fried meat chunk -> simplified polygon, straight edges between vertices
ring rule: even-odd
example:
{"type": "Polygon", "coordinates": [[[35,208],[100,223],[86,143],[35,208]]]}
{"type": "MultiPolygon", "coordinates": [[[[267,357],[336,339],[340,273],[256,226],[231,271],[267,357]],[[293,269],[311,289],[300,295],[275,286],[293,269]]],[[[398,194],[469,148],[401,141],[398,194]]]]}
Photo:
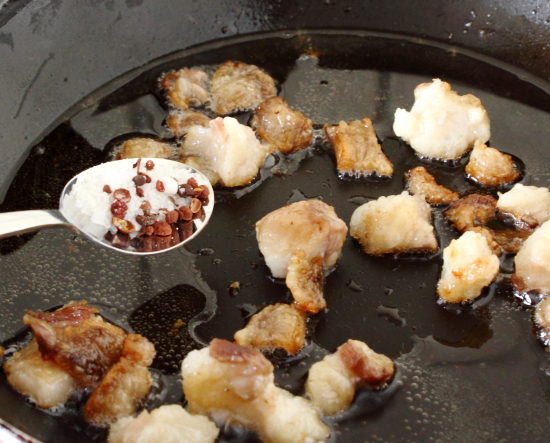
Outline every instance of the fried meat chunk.
{"type": "Polygon", "coordinates": [[[151,365],[156,354],[154,345],[141,335],[130,334],[124,339],[121,356],[118,362],[113,365],[89,398],[84,408],[84,416],[87,421],[97,426],[106,427],[123,417],[131,416],[135,413],[139,402],[149,393],[153,380],[147,368],[151,365]]]}
{"type": "Polygon", "coordinates": [[[77,387],[76,382],[69,373],[52,361],[44,358],[40,352],[37,341],[34,339],[26,347],[16,353],[4,363],[4,370],[9,384],[21,394],[30,398],[38,406],[46,409],[61,405],[65,403],[77,387]]]}
{"type": "Polygon", "coordinates": [[[348,124],[342,120],[337,126],[326,124],[324,126],[324,131],[328,140],[335,152],[338,172],[344,176],[359,177],[368,176],[372,174],[385,177],[392,177],[394,170],[393,165],[383,152],[378,140],[371,121],[368,117],[361,120],[356,120],[348,124]]]}
{"type": "Polygon", "coordinates": [[[256,348],[261,350],[272,351],[278,348],[283,349],[288,353],[293,355],[299,352],[303,347],[305,342],[306,326],[306,315],[303,309],[294,303],[290,305],[279,303],[266,307],[256,314],[252,316],[246,327],[236,332],[234,336],[235,341],[238,345],[256,348]]]}
{"type": "Polygon", "coordinates": [[[119,420],[111,426],[107,443],[214,443],[218,436],[219,430],[211,420],[204,416],[190,414],[180,405],[173,404],[171,405],[164,405],[150,412],[144,410],[136,417],[127,417],[119,420]]]}
{"type": "Polygon", "coordinates": [[[25,324],[31,327],[43,358],[55,363],[73,377],[79,386],[86,387],[96,387],[107,372],[118,360],[121,354],[125,333],[122,329],[103,321],[102,317],[94,315],[98,312],[96,308],[89,306],[84,302],[78,302],[69,304],[56,311],[50,312],[39,312],[27,311],[23,319],[25,324]]]}
{"type": "Polygon", "coordinates": [[[393,361],[386,356],[375,352],[363,342],[355,340],[348,340],[345,344],[341,345],[335,353],[328,355],[321,361],[316,363],[310,368],[305,390],[315,406],[324,414],[333,415],[348,408],[352,404],[357,386],[365,386],[372,389],[383,388],[393,376],[395,369],[393,361]]]}
{"type": "Polygon", "coordinates": [[[435,78],[432,83],[424,83],[417,86],[414,91],[415,101],[410,112],[398,108],[395,113],[395,118],[393,127],[395,134],[410,144],[417,154],[421,156],[446,160],[460,158],[478,140],[484,143],[490,139],[490,122],[485,109],[478,98],[470,94],[460,96],[452,90],[450,84],[435,78]]]}
{"type": "Polygon", "coordinates": [[[422,166],[418,166],[406,172],[405,177],[406,185],[410,192],[414,195],[418,194],[424,197],[428,203],[435,205],[448,204],[452,203],[459,198],[458,194],[437,183],[434,177],[422,166]]]}
{"type": "Polygon", "coordinates": [[[497,203],[496,199],[487,195],[471,194],[466,197],[455,201],[444,213],[459,232],[464,232],[470,227],[484,225],[495,218],[497,203]]]}
{"type": "Polygon", "coordinates": [[[550,348],[550,297],[546,297],[537,305],[534,316],[535,322],[540,329],[541,327],[541,332],[540,336],[546,346],[550,348]]]}
{"type": "Polygon", "coordinates": [[[240,62],[235,63],[230,60],[220,65],[212,77],[211,82],[212,103],[211,107],[213,111],[220,115],[225,115],[234,112],[252,110],[266,99],[277,95],[277,91],[274,80],[267,74],[255,65],[251,65],[240,62]]]}
{"type": "Polygon", "coordinates": [[[208,127],[210,120],[207,116],[199,112],[188,109],[180,110],[170,113],[166,120],[166,125],[175,137],[184,138],[187,134],[191,126],[197,126],[208,127]]]}
{"type": "Polygon", "coordinates": [[[264,443],[279,443],[324,442],[330,434],[330,428],[322,422],[318,413],[308,400],[301,397],[297,397],[274,385],[273,365],[256,349],[244,347],[224,340],[214,339],[209,346],[203,349],[190,352],[182,363],[183,388],[190,412],[209,415],[220,425],[229,422],[236,423],[256,431],[264,443]]]}
{"type": "Polygon", "coordinates": [[[210,100],[210,95],[208,91],[208,74],[202,70],[196,69],[182,69],[168,73],[161,79],[160,86],[168,91],[167,95],[171,104],[182,109],[186,109],[192,106],[199,106],[204,104],[210,100]]]}
{"type": "Polygon", "coordinates": [[[260,250],[274,277],[284,279],[287,275],[291,256],[296,250],[300,249],[304,251],[306,260],[311,261],[319,254],[323,259],[323,268],[328,269],[334,267],[340,255],[347,233],[347,226],[337,215],[334,208],[319,200],[313,199],[294,203],[278,209],[268,214],[256,223],[256,232],[260,250]]]}
{"type": "Polygon", "coordinates": [[[466,174],[473,179],[485,186],[499,186],[513,182],[518,179],[520,175],[516,168],[512,157],[493,148],[487,147],[485,143],[477,140],[471,153],[469,161],[465,169],[466,174]]]}
{"type": "Polygon", "coordinates": [[[309,147],[313,139],[313,122],[298,111],[292,110],[286,101],[280,97],[276,96],[267,99],[258,105],[250,122],[251,127],[255,129],[260,138],[274,149],[287,155],[309,147]]]}
{"type": "Polygon", "coordinates": [[[304,250],[298,249],[291,254],[290,261],[286,278],[286,285],[290,290],[295,301],[305,310],[310,313],[316,314],[327,307],[323,293],[324,281],[323,258],[320,254],[309,260],[306,258],[306,254],[304,250]]]}
{"type": "Polygon", "coordinates": [[[529,238],[527,238],[515,258],[515,273],[512,279],[515,287],[520,291],[525,291],[534,290],[540,293],[546,294],[550,294],[550,221],[543,224],[534,231],[529,238]]]}
{"type": "Polygon", "coordinates": [[[404,252],[435,252],[438,248],[437,241],[431,221],[431,208],[422,196],[410,194],[406,190],[402,194],[385,197],[363,204],[354,211],[350,223],[350,235],[358,240],[367,254],[378,255],[391,253],[396,254],[404,252]]]}
{"type": "Polygon", "coordinates": [[[173,149],[164,143],[147,138],[133,138],[123,143],[117,150],[115,157],[116,160],[134,158],[170,158],[173,154],[173,149]]]}
{"type": "Polygon", "coordinates": [[[208,127],[192,126],[188,132],[179,157],[200,157],[206,168],[216,173],[220,178],[221,183],[225,186],[232,187],[245,185],[256,177],[268,154],[268,148],[259,142],[251,128],[241,124],[235,119],[230,117],[211,119],[208,127]]]}
{"type": "Polygon", "coordinates": [[[526,230],[531,230],[550,219],[550,191],[546,187],[526,186],[518,183],[509,191],[505,193],[499,193],[497,207],[500,212],[513,218],[515,226],[519,229],[526,230]]]}
{"type": "Polygon", "coordinates": [[[451,303],[459,303],[475,299],[480,295],[483,288],[491,283],[499,273],[499,260],[492,252],[487,243],[485,237],[478,233],[467,231],[458,240],[454,240],[443,250],[443,267],[441,277],[438,283],[437,290],[438,295],[444,300],[451,303]]]}

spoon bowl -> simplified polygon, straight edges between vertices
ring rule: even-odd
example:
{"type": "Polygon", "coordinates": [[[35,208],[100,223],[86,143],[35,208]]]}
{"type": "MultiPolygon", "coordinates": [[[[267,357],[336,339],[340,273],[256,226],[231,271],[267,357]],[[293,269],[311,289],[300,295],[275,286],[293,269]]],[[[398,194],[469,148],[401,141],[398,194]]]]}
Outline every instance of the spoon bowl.
{"type": "Polygon", "coordinates": [[[214,200],[214,192],[208,179],[200,172],[182,163],[164,159],[125,159],[105,163],[95,166],[80,173],[71,179],[64,188],[60,198],[59,210],[37,210],[0,213],[0,238],[21,234],[52,226],[62,226],[70,228],[105,247],[127,254],[144,256],[166,252],[179,247],[196,237],[208,223],[213,212],[214,200]],[[152,213],[146,223],[153,229],[152,221],[155,217],[164,222],[164,214],[183,209],[183,201],[197,203],[192,190],[200,188],[210,197],[201,199],[199,212],[193,212],[192,227],[187,225],[188,234],[184,237],[180,229],[186,221],[173,222],[170,238],[157,235],[166,233],[156,232],[148,236],[143,234],[140,223],[136,223],[135,217],[149,214],[149,210],[143,209],[143,202],[150,203],[148,198],[154,203],[160,204],[161,208],[151,208],[152,213]],[[127,206],[128,215],[121,217],[122,213],[113,212],[112,204],[117,202],[117,191],[121,190],[124,177],[129,175],[131,170],[130,177],[123,188],[127,193],[123,204],[127,206]],[[143,237],[149,246],[148,250],[141,251],[135,249],[136,237],[143,237]],[[106,233],[108,238],[123,238],[128,246],[123,248],[120,242],[111,242],[106,239],[106,233]],[[111,223],[116,218],[117,224],[124,222],[123,233],[111,223]],[[131,180],[139,175],[143,176],[147,183],[131,180]],[[187,184],[188,179],[193,179],[198,184],[197,188],[187,184]],[[149,170],[145,166],[149,160],[154,166],[149,170]],[[136,195],[138,188],[142,189],[143,198],[136,195]],[[134,230],[127,229],[133,224],[134,230]],[[130,217],[133,221],[128,224],[130,217]]]}

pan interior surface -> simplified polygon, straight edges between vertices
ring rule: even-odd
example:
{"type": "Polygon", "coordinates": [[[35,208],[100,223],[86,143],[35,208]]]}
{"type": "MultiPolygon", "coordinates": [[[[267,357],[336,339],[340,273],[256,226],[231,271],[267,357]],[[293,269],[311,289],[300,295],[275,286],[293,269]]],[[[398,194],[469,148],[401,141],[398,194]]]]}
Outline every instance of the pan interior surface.
{"type": "MultiPolygon", "coordinates": [[[[55,208],[66,180],[82,170],[106,160],[115,145],[138,134],[173,142],[163,123],[169,111],[156,86],[159,76],[167,70],[201,66],[212,73],[217,64],[230,60],[256,64],[274,77],[285,101],[315,122],[317,139],[307,154],[279,160],[278,168],[287,172],[281,176],[264,169],[257,181],[245,188],[218,191],[214,215],[202,234],[183,249],[150,257],[125,257],[59,228],[0,241],[1,340],[6,348],[14,348],[28,339],[28,329],[21,329],[24,310],[49,310],[72,300],[87,299],[109,320],[130,331],[142,333],[155,342],[159,355],[153,365],[158,383],[145,406],[184,402],[178,370],[182,357],[216,337],[230,340],[254,312],[269,304],[292,301],[284,283],[273,279],[258,250],[254,225],[262,216],[286,204],[308,198],[322,198],[347,224],[358,204],[404,191],[403,173],[418,165],[426,166],[439,183],[463,195],[486,191],[464,178],[464,159],[451,165],[422,162],[392,131],[394,110],[412,107],[414,87],[437,77],[449,82],[460,95],[470,93],[480,98],[491,119],[491,146],[513,155],[523,170],[522,184],[549,186],[550,152],[544,148],[550,126],[550,85],[516,70],[460,49],[407,38],[362,32],[319,31],[263,34],[220,41],[173,54],[119,78],[101,88],[64,115],[64,121],[35,145],[11,186],[0,211],[55,208]],[[334,157],[322,137],[322,124],[367,118],[371,118],[383,149],[396,168],[392,179],[344,180],[337,176],[334,157]],[[187,325],[175,337],[167,334],[180,318],[187,325]]],[[[544,441],[549,434],[550,379],[547,354],[535,335],[531,308],[521,305],[509,287],[514,257],[502,257],[502,275],[473,306],[451,310],[437,303],[435,288],[442,266],[441,253],[428,257],[374,257],[364,254],[349,236],[336,269],[326,279],[325,296],[329,309],[309,319],[308,345],[296,358],[273,354],[277,385],[301,395],[309,366],[350,338],[365,341],[372,349],[396,359],[398,374],[388,389],[379,392],[359,391],[351,410],[327,421],[332,426],[331,442],[464,441],[544,441]]],[[[10,389],[2,372],[0,376],[0,418],[43,442],[105,441],[106,433],[85,424],[78,416],[81,398],[56,413],[39,410],[10,389]]],[[[434,221],[441,250],[458,234],[435,208],[434,221]]],[[[230,428],[222,431],[221,442],[257,442],[253,434],[230,428]]],[[[242,113],[237,119],[246,124],[251,113],[242,113]]]]}

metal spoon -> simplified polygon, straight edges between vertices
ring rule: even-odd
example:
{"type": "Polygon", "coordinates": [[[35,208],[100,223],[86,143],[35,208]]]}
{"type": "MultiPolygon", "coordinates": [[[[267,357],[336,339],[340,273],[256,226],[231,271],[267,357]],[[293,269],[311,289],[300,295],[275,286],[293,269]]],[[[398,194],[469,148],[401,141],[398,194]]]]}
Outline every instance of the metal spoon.
{"type": "MultiPolygon", "coordinates": [[[[64,226],[82,234],[105,247],[127,254],[138,255],[150,255],[169,251],[185,244],[199,234],[208,222],[212,214],[214,203],[214,195],[212,187],[208,179],[198,171],[182,163],[164,159],[140,159],[140,166],[135,167],[138,159],[125,159],[101,164],[82,172],[71,179],[64,188],[60,198],[59,210],[34,210],[0,213],[0,239],[37,230],[45,227],[58,226],[64,226]],[[92,174],[98,173],[107,175],[112,174],[118,175],[118,172],[131,168],[137,176],[137,167],[141,167],[140,172],[152,174],[156,171],[170,170],[169,174],[177,175],[179,184],[186,183],[188,178],[194,177],[198,184],[206,186],[209,191],[209,203],[203,207],[204,211],[204,219],[194,219],[194,232],[189,237],[175,245],[165,249],[151,252],[139,252],[135,250],[117,248],[103,238],[104,237],[85,228],[75,215],[80,213],[74,204],[74,194],[70,197],[72,191],[79,178],[83,181],[92,174]],[[149,171],[144,167],[148,160],[154,161],[154,169],[149,171]]],[[[109,204],[105,209],[108,217],[112,217],[109,204]]],[[[131,181],[125,188],[130,189],[135,186],[131,181]]],[[[101,182],[96,184],[102,189],[106,183],[101,182]]]]}

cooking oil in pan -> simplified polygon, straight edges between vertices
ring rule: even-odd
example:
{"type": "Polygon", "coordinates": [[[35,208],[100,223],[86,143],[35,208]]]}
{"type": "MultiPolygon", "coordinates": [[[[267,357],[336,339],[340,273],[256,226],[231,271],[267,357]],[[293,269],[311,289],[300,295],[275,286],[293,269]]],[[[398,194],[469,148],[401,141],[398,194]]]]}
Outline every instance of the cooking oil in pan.
{"type": "MultiPolygon", "coordinates": [[[[460,94],[472,93],[481,99],[491,119],[491,145],[514,156],[522,172],[521,183],[548,187],[550,152],[543,149],[550,125],[548,94],[515,70],[455,48],[370,33],[322,32],[258,35],[219,42],[168,56],[114,81],[85,99],[92,105],[68,111],[63,122],[36,145],[14,181],[0,210],[55,208],[64,183],[81,170],[107,159],[118,142],[137,134],[176,143],[163,125],[168,110],[155,84],[163,71],[200,66],[212,72],[217,64],[230,59],[256,64],[272,75],[278,83],[280,96],[315,122],[317,139],[310,151],[290,158],[270,158],[279,174],[265,167],[259,180],[240,190],[220,190],[214,216],[202,235],[184,249],[152,257],[127,257],[112,253],[64,230],[52,230],[0,241],[0,273],[3,277],[0,339],[7,340],[17,332],[25,309],[41,310],[82,298],[98,306],[105,316],[128,330],[143,333],[157,344],[158,389],[151,404],[184,402],[177,368],[185,353],[217,337],[231,340],[235,331],[245,326],[250,315],[269,304],[292,301],[283,282],[273,280],[257,248],[254,225],[265,214],[288,203],[308,198],[322,198],[347,223],[358,205],[383,195],[399,194],[404,189],[403,172],[423,164],[440,183],[462,194],[487,191],[464,177],[464,160],[450,164],[423,161],[392,134],[393,114],[397,107],[410,109],[415,85],[437,78],[450,82],[460,94]],[[396,168],[392,180],[338,178],[334,160],[321,134],[322,124],[359,119],[370,117],[384,150],[396,168]]],[[[468,441],[544,441],[550,432],[546,411],[550,403],[550,383],[545,371],[549,361],[532,328],[531,311],[516,302],[506,278],[493,284],[485,300],[473,307],[450,310],[437,303],[435,288],[442,264],[441,253],[426,257],[370,257],[351,239],[347,239],[337,268],[326,279],[325,295],[329,309],[309,319],[308,345],[295,357],[273,354],[277,384],[301,395],[309,367],[350,338],[363,340],[375,350],[396,359],[398,376],[386,390],[375,392],[360,390],[350,411],[327,420],[333,429],[331,441],[353,442],[468,441]]],[[[29,406],[8,387],[2,377],[0,417],[48,442],[101,441],[106,435],[74,419],[74,412],[54,417],[29,406]],[[12,410],[24,411],[36,428],[30,429],[12,410]]],[[[434,221],[442,249],[456,235],[438,208],[434,212],[434,221]]],[[[258,441],[252,434],[224,428],[220,441],[258,441]]],[[[502,267],[508,276],[511,271],[509,257],[502,267]]],[[[238,119],[245,124],[251,114],[241,114],[238,119]]]]}

